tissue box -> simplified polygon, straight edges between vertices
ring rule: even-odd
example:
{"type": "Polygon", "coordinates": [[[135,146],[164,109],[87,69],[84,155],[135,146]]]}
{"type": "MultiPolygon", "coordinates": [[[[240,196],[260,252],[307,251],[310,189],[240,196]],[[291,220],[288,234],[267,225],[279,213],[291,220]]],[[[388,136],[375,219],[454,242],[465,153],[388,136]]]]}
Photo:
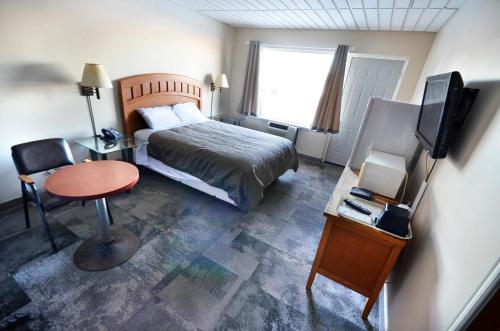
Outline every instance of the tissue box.
{"type": "Polygon", "coordinates": [[[406,175],[406,171],[405,158],[400,156],[373,150],[372,150],[363,164],[360,171],[358,187],[367,189],[384,196],[391,198],[395,198],[406,175]]]}

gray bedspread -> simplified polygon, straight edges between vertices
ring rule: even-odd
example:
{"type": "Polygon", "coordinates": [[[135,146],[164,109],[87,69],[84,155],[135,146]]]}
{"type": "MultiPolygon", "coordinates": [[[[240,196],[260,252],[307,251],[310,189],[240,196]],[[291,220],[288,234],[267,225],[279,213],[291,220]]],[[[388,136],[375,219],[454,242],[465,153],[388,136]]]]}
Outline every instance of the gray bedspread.
{"type": "Polygon", "coordinates": [[[292,142],[284,138],[241,127],[213,121],[189,125],[172,129],[157,131],[149,137],[148,154],[152,157],[172,167],[190,174],[217,188],[223,189],[242,211],[247,211],[259,204],[263,197],[264,188],[289,169],[298,170],[298,161],[295,149],[292,142]]]}

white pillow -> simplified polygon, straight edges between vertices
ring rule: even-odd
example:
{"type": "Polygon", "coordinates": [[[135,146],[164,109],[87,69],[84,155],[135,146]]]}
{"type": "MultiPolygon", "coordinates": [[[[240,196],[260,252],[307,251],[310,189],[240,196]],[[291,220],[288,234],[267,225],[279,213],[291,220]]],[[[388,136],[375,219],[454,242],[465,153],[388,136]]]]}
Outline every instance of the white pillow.
{"type": "Polygon", "coordinates": [[[168,129],[176,127],[182,125],[180,120],[174,113],[171,106],[164,106],[160,107],[146,108],[141,108],[137,109],[148,125],[152,129],[168,129]]]}
{"type": "Polygon", "coordinates": [[[199,110],[193,102],[184,103],[178,104],[173,105],[173,111],[180,119],[183,123],[188,124],[192,124],[197,123],[204,122],[208,120],[204,114],[199,110]]]}

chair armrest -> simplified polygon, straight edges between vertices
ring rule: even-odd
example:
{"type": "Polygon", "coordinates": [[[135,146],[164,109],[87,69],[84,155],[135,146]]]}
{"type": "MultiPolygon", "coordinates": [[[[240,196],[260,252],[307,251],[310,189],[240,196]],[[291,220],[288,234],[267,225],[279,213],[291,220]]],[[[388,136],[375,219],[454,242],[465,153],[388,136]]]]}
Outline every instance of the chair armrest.
{"type": "Polygon", "coordinates": [[[89,159],[85,159],[84,158],[83,163],[88,163],[93,161],[89,159]]]}
{"type": "Polygon", "coordinates": [[[35,183],[29,176],[25,175],[19,175],[18,178],[23,182],[26,184],[31,185],[35,184],[35,183]]]}

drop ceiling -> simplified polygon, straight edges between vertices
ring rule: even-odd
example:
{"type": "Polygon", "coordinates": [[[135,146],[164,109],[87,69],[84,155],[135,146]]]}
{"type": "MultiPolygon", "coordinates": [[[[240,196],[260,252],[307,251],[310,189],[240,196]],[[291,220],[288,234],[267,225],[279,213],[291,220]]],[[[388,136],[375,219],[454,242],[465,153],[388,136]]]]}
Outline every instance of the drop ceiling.
{"type": "Polygon", "coordinates": [[[172,0],[179,4],[235,27],[259,28],[326,29],[355,30],[396,31],[422,31],[437,32],[449,18],[464,4],[466,0],[172,0]]]}

